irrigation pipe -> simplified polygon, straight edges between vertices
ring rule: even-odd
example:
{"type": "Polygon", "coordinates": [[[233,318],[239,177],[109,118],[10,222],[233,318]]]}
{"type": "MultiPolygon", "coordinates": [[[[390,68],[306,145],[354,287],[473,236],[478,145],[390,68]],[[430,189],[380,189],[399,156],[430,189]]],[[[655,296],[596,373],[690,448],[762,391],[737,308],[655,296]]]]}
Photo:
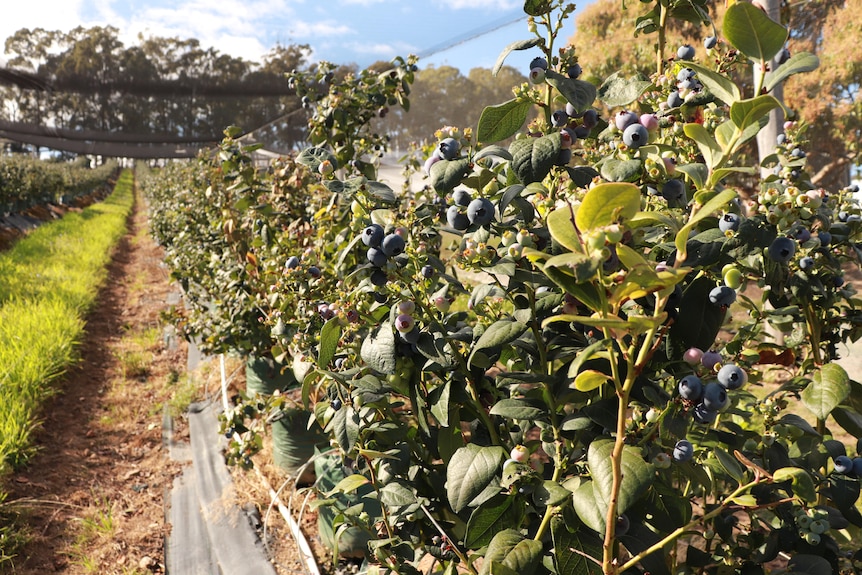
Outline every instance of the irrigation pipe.
{"type": "MultiPolygon", "coordinates": [[[[267,479],[256,466],[255,470],[260,480],[268,492],[271,498],[271,502],[267,512],[268,516],[274,504],[277,507],[280,513],[287,523],[298,548],[303,567],[308,575],[322,575],[320,571],[310,545],[304,535],[298,523],[292,516],[289,509],[282,502],[278,492],[275,491],[267,479]]],[[[268,519],[264,519],[264,529],[266,529],[268,519]]],[[[266,537],[264,534],[264,542],[266,542],[266,537]]]]}
{"type": "MultiPolygon", "coordinates": [[[[267,479],[258,468],[254,467],[256,474],[269,494],[271,499],[264,521],[263,544],[268,547],[266,539],[266,530],[269,514],[275,504],[288,525],[292,536],[297,544],[301,561],[307,575],[322,575],[309,544],[296,520],[292,516],[290,511],[281,501],[279,493],[274,490],[267,479]]],[[[222,403],[226,412],[229,408],[228,395],[225,358],[224,354],[220,354],[220,370],[222,403]]],[[[297,475],[297,480],[307,466],[313,462],[313,458],[302,467],[297,475]]],[[[283,489],[287,482],[279,490],[283,489]]],[[[231,377],[236,375],[236,371],[231,377]]]]}

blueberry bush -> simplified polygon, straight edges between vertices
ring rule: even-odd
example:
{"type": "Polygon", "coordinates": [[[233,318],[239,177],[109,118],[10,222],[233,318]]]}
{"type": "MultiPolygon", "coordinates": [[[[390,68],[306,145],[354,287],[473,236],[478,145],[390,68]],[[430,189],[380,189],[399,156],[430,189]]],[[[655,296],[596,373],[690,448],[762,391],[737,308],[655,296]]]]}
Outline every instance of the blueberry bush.
{"type": "MultiPolygon", "coordinates": [[[[797,54],[747,87],[730,79],[782,51],[788,32],[748,2],[731,5],[719,32],[709,27],[705,47],[681,46],[659,54],[656,73],[646,81],[614,76],[598,86],[584,80],[573,49],[554,45],[573,6],[557,0],[524,2],[532,37],[506,47],[497,66],[514,50],[535,52],[527,82],[506,102],[489,104],[476,127],[445,127],[405,165],[424,171],[426,186],[397,193],[377,178],[377,158],[387,142],[370,128],[384,105],[408,106],[414,59],[396,60],[392,70],[333,81],[328,66],[290,76],[312,114],[312,147],[263,171],[253,168],[248,149],[229,137],[182,199],[166,194],[163,237],[185,258],[177,277],[212,286],[218,305],[232,306],[231,293],[251,303],[254,344],[288,366],[302,385],[302,400],[339,455],[345,475],[315,503],[332,511],[334,534],[362,533],[364,557],[376,572],[505,574],[658,573],[856,573],[860,568],[862,445],[862,388],[836,361],[840,344],[860,337],[859,301],[846,275],[858,267],[862,214],[851,189],[827,190],[813,187],[805,166],[805,126],[789,121],[772,155],[752,166],[745,148],[781,103],[769,93],[782,80],[818,65],[812,54],[797,54]],[[178,239],[192,220],[209,238],[194,248],[178,239]]],[[[656,2],[651,27],[660,34],[673,18],[709,20],[699,2],[656,2]]],[[[282,401],[276,396],[228,415],[228,430],[249,429],[248,419],[282,401]]],[[[205,308],[228,324],[201,322],[216,338],[236,325],[211,305],[205,308]]]]}

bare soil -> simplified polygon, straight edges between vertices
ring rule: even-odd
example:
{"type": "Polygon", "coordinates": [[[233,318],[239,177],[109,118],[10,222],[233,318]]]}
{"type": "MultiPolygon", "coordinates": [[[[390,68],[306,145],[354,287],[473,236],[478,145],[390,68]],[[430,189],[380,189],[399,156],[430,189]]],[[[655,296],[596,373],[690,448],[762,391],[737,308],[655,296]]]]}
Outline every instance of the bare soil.
{"type": "MultiPolygon", "coordinates": [[[[139,200],[129,222],[129,230],[116,249],[106,282],[99,294],[97,303],[86,319],[86,336],[80,347],[80,360],[57,384],[57,395],[45,406],[36,440],[38,451],[26,467],[5,480],[4,488],[9,494],[5,507],[17,512],[30,540],[15,556],[11,566],[0,572],[21,575],[64,574],[137,575],[165,572],[165,540],[172,527],[166,523],[166,505],[174,478],[182,471],[181,464],[171,460],[162,438],[164,410],[180,395],[199,400],[218,387],[218,370],[209,361],[200,373],[186,374],[188,350],[185,342],[165,339],[161,313],[168,309],[169,296],[176,290],[162,264],[164,254],[148,234],[146,213],[139,200]]],[[[236,505],[255,505],[267,522],[267,540],[271,561],[280,575],[305,572],[286,523],[275,509],[267,516],[271,499],[257,473],[234,470],[236,505]]],[[[316,515],[308,511],[299,520],[325,573],[332,568],[316,538],[316,515]]],[[[272,465],[266,448],[254,461],[275,490],[288,478],[272,465]]],[[[288,486],[282,492],[282,500],[293,508],[295,517],[305,498],[288,486]]],[[[186,439],[188,430],[182,413],[174,417],[174,441],[186,439]]],[[[231,386],[245,386],[241,372],[231,386]]]]}

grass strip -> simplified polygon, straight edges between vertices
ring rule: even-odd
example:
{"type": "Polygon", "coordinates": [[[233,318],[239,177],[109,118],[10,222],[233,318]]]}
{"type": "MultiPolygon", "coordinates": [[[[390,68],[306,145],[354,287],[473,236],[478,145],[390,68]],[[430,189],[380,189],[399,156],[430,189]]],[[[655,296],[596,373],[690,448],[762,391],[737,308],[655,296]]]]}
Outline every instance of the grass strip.
{"type": "Polygon", "coordinates": [[[127,219],[134,201],[132,173],[127,170],[122,173],[111,195],[103,202],[89,207],[80,212],[70,212],[60,220],[41,226],[0,256],[0,474],[5,474],[24,463],[33,454],[32,433],[39,426],[38,417],[43,402],[55,392],[54,382],[77,358],[76,350],[84,334],[84,317],[94,304],[99,288],[105,281],[113,250],[125,232],[127,219]]]}

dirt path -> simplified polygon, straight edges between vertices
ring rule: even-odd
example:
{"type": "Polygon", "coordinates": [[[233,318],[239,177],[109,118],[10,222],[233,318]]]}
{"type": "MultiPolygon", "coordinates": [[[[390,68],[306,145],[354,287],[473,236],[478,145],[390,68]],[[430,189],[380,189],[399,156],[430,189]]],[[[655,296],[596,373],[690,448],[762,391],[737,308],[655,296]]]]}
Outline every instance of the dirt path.
{"type": "Polygon", "coordinates": [[[146,231],[146,215],[137,202],[128,233],[118,247],[96,306],[87,318],[86,338],[80,347],[81,361],[58,382],[59,394],[46,406],[41,429],[37,435],[38,455],[8,482],[9,501],[29,526],[31,541],[14,559],[14,567],[5,571],[23,575],[53,573],[140,574],[163,571],[164,513],[164,495],[178,469],[165,455],[161,437],[163,408],[183,384],[186,350],[182,342],[171,351],[166,348],[159,319],[171,289],[166,269],[160,266],[163,256],[146,231]]]}

